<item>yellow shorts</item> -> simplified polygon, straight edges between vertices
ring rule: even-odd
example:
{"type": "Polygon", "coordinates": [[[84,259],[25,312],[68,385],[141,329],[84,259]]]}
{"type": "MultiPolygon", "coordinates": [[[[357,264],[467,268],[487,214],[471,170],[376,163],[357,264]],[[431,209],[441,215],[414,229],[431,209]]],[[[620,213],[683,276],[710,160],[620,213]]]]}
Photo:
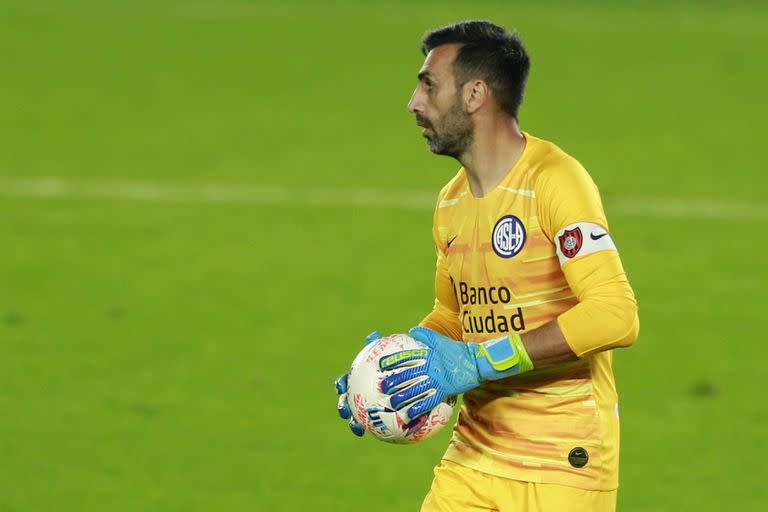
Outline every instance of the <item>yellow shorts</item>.
{"type": "Polygon", "coordinates": [[[435,476],[431,488],[422,505],[421,512],[491,512],[615,512],[617,491],[593,491],[558,485],[526,482],[499,477],[480,472],[449,461],[442,461],[434,470],[435,476]]]}

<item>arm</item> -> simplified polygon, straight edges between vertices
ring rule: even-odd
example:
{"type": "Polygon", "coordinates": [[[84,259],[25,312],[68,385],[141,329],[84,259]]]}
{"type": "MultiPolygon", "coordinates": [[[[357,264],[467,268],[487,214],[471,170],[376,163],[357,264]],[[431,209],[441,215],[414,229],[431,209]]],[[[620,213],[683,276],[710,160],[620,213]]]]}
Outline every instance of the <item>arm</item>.
{"type": "Polygon", "coordinates": [[[578,359],[578,357],[571,348],[556,321],[550,321],[542,326],[521,336],[521,340],[527,351],[534,368],[543,368],[572,361],[578,359]]]}
{"type": "Polygon", "coordinates": [[[555,246],[560,265],[570,287],[578,299],[578,304],[543,326],[522,336],[536,367],[546,367],[604,350],[629,346],[636,340],[639,329],[636,301],[608,227],[598,190],[585,170],[576,161],[570,160],[563,165],[543,171],[535,185],[542,229],[555,246]]]}

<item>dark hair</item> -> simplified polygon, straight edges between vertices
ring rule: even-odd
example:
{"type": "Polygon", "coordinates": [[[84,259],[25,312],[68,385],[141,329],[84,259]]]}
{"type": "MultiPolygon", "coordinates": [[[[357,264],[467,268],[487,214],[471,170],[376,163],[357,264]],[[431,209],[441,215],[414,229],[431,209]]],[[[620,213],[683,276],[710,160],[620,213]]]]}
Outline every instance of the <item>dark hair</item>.
{"type": "Polygon", "coordinates": [[[487,83],[502,110],[516,119],[522,102],[530,67],[530,59],[518,35],[488,21],[463,21],[428,32],[422,40],[422,51],[425,56],[434,48],[446,44],[457,43],[462,45],[453,64],[454,73],[460,85],[474,78],[481,78],[487,83]]]}

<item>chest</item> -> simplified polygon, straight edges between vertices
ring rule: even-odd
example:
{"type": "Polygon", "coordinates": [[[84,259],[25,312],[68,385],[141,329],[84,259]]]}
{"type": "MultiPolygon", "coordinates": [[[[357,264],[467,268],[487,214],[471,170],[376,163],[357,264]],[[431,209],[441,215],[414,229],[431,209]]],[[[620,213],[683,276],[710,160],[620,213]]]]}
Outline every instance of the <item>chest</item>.
{"type": "Polygon", "coordinates": [[[547,237],[541,228],[535,195],[532,191],[524,189],[502,188],[495,191],[496,197],[479,200],[470,197],[458,202],[446,215],[440,216],[439,231],[444,241],[448,270],[452,280],[458,287],[462,282],[467,286],[477,288],[503,288],[509,290],[511,295],[520,296],[551,288],[553,280],[558,281],[561,274],[553,243],[547,237]]]}

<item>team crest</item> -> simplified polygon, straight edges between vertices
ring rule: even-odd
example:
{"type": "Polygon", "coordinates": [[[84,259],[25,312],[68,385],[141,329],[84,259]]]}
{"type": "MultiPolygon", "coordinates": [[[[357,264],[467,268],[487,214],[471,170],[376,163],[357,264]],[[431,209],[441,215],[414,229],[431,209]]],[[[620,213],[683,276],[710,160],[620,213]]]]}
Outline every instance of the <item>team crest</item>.
{"type": "Polygon", "coordinates": [[[525,228],[521,220],[517,217],[513,215],[507,215],[498,220],[494,228],[492,234],[492,245],[494,250],[497,255],[503,258],[510,258],[518,254],[522,249],[526,240],[526,233],[525,228]]]}
{"type": "Polygon", "coordinates": [[[560,248],[563,255],[568,258],[572,258],[577,255],[581,248],[583,239],[582,233],[579,227],[577,227],[571,230],[565,230],[562,235],[560,235],[559,240],[560,248]]]}

